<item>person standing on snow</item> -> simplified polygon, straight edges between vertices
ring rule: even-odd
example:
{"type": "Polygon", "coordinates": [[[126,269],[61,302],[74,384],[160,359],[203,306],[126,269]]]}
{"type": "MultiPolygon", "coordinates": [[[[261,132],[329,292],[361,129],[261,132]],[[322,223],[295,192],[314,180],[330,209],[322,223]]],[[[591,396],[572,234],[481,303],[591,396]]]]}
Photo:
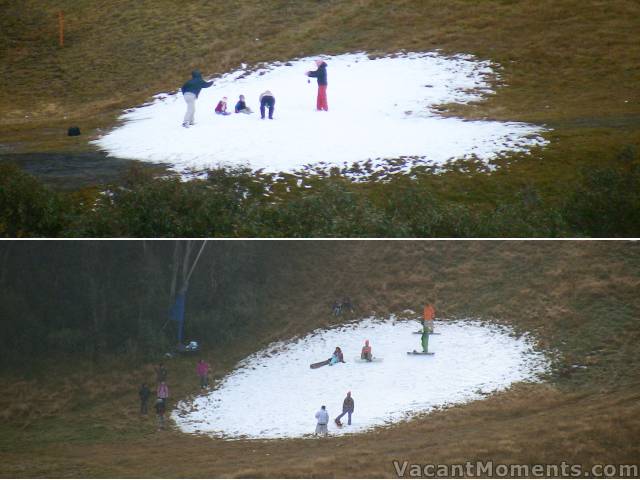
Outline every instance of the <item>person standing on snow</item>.
{"type": "Polygon", "coordinates": [[[259,97],[260,107],[261,119],[265,119],[265,108],[268,108],[269,115],[269,119],[273,119],[273,115],[275,106],[275,98],[269,90],[264,91],[259,97]]]}
{"type": "Polygon", "coordinates": [[[197,98],[202,88],[209,88],[213,83],[213,81],[207,82],[203,80],[200,71],[194,70],[192,73],[192,78],[183,84],[181,88],[187,107],[182,126],[186,128],[194,124],[195,104],[197,98]]]}
{"type": "Polygon", "coordinates": [[[354,401],[351,396],[351,392],[349,391],[343,402],[343,409],[341,414],[337,418],[336,416],[335,422],[337,426],[342,426],[340,419],[346,414],[348,414],[348,425],[351,425],[351,419],[354,409],[354,401]]]}
{"type": "Polygon", "coordinates": [[[200,359],[197,365],[196,370],[197,374],[200,379],[200,384],[201,388],[206,388],[208,385],[208,379],[209,365],[202,359],[200,359]]]}
{"type": "Polygon", "coordinates": [[[328,426],[329,415],[324,404],[319,411],[315,415],[316,420],[317,418],[317,423],[315,431],[315,435],[323,434],[325,437],[328,436],[328,426]]]}
{"type": "Polygon", "coordinates": [[[143,383],[139,391],[140,405],[140,414],[148,414],[147,406],[148,400],[150,396],[151,392],[146,383],[143,383]]]}
{"type": "Polygon", "coordinates": [[[372,349],[370,345],[369,344],[369,340],[365,340],[365,344],[362,348],[361,353],[361,359],[366,360],[370,362],[372,361],[372,349]]]}
{"type": "Polygon", "coordinates": [[[306,76],[317,78],[318,89],[317,94],[317,104],[316,106],[318,111],[328,111],[327,92],[326,94],[328,84],[327,79],[327,64],[321,59],[315,60],[317,67],[316,71],[306,71],[306,76]]]}

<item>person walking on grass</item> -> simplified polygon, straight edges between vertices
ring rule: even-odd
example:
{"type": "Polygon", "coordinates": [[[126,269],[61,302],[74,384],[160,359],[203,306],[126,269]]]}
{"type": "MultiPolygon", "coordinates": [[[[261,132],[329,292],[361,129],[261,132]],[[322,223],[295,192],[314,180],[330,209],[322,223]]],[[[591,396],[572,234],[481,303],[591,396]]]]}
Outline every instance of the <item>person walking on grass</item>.
{"type": "Polygon", "coordinates": [[[162,381],[158,387],[157,390],[157,398],[162,400],[166,402],[169,396],[169,389],[166,383],[167,382],[162,381]]]}
{"type": "Polygon", "coordinates": [[[196,370],[197,374],[200,379],[200,385],[202,389],[208,387],[208,381],[209,365],[202,359],[200,359],[197,365],[196,370]]]}
{"type": "Polygon", "coordinates": [[[201,74],[197,69],[192,72],[192,78],[183,84],[181,88],[187,107],[182,126],[186,128],[194,124],[195,108],[196,100],[202,88],[209,88],[213,83],[213,81],[208,82],[204,81],[201,74]]]}
{"type": "Polygon", "coordinates": [[[351,395],[351,392],[349,391],[346,396],[343,402],[343,408],[342,412],[335,420],[336,425],[340,427],[342,426],[341,419],[346,413],[348,416],[348,425],[351,425],[351,421],[352,415],[354,411],[354,401],[351,395]]]}
{"type": "Polygon", "coordinates": [[[146,383],[143,383],[139,391],[140,405],[140,414],[148,414],[148,409],[147,405],[151,392],[146,383]]]}
{"type": "Polygon", "coordinates": [[[164,418],[166,410],[166,403],[162,398],[158,398],[154,406],[156,411],[158,422],[158,430],[164,430],[165,426],[165,418],[164,418]]]}
{"type": "Polygon", "coordinates": [[[273,115],[275,106],[275,98],[269,90],[264,91],[259,97],[260,107],[261,119],[265,119],[265,109],[268,108],[269,119],[273,119],[273,115]]]}
{"type": "Polygon", "coordinates": [[[327,64],[321,59],[314,60],[318,68],[314,71],[307,71],[306,74],[309,77],[313,77],[317,79],[318,90],[317,93],[317,102],[316,107],[318,111],[328,111],[327,90],[328,83],[327,78],[327,64]]]}
{"type": "Polygon", "coordinates": [[[329,415],[327,409],[326,411],[326,406],[322,405],[320,410],[315,414],[315,418],[317,419],[317,423],[315,431],[315,435],[321,435],[328,436],[328,425],[329,415]]]}
{"type": "Polygon", "coordinates": [[[167,370],[163,363],[159,363],[155,370],[157,383],[159,384],[167,379],[167,370]]]}

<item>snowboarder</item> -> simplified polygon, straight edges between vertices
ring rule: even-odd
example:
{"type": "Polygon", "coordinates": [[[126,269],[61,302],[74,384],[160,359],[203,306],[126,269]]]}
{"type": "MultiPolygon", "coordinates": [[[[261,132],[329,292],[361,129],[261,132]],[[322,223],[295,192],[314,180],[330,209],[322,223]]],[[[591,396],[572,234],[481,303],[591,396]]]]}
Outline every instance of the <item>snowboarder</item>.
{"type": "Polygon", "coordinates": [[[148,412],[147,405],[151,392],[146,383],[143,383],[139,391],[140,405],[140,414],[147,414],[148,412]]]}
{"type": "Polygon", "coordinates": [[[329,365],[333,365],[337,363],[345,363],[343,354],[340,348],[341,347],[336,347],[336,348],[330,360],[329,365]]]}
{"type": "Polygon", "coordinates": [[[261,119],[265,119],[265,108],[268,108],[269,119],[273,119],[273,115],[275,106],[275,98],[269,89],[259,95],[260,107],[261,119]]]}
{"type": "Polygon", "coordinates": [[[202,359],[200,359],[197,365],[196,370],[197,374],[200,379],[200,384],[201,388],[206,388],[208,385],[208,380],[209,364],[202,359]]]}
{"type": "Polygon", "coordinates": [[[165,381],[162,381],[158,387],[157,390],[157,398],[166,401],[169,396],[169,390],[167,385],[165,381]]]}
{"type": "Polygon", "coordinates": [[[183,84],[181,88],[187,107],[182,126],[186,128],[194,124],[195,107],[195,103],[202,88],[209,88],[213,83],[213,81],[207,82],[203,80],[200,71],[194,70],[192,73],[192,78],[183,84]]]}
{"type": "Polygon", "coordinates": [[[159,384],[167,379],[167,370],[163,363],[161,363],[155,368],[157,384],[158,383],[159,384]]]}
{"type": "Polygon", "coordinates": [[[354,401],[351,395],[351,392],[349,391],[346,396],[343,402],[343,407],[342,412],[337,418],[336,416],[335,422],[337,426],[343,426],[340,420],[346,413],[348,416],[348,425],[351,425],[351,420],[354,409],[354,401]]]}
{"type": "Polygon", "coordinates": [[[225,95],[218,103],[215,109],[215,113],[219,115],[230,115],[230,112],[227,112],[227,98],[225,95]]]}
{"type": "Polygon", "coordinates": [[[369,344],[369,340],[365,340],[365,344],[362,348],[361,353],[361,359],[371,362],[373,358],[372,355],[372,349],[370,345],[369,344]]]}
{"type": "Polygon", "coordinates": [[[239,95],[239,99],[235,106],[235,113],[241,113],[250,114],[253,112],[252,111],[246,104],[244,95],[239,95]]]}
{"type": "Polygon", "coordinates": [[[320,410],[315,414],[315,418],[317,419],[317,423],[315,431],[315,435],[323,434],[325,437],[328,436],[328,428],[327,423],[328,425],[329,415],[327,409],[326,411],[326,406],[322,405],[320,410]]]}
{"type": "Polygon", "coordinates": [[[433,333],[434,329],[433,321],[435,317],[435,307],[431,304],[427,304],[424,309],[423,330],[427,329],[429,333],[433,333]]]}
{"type": "Polygon", "coordinates": [[[165,419],[164,417],[166,409],[166,404],[164,400],[158,397],[155,404],[155,408],[158,419],[158,430],[163,430],[165,426],[165,419]]]}
{"type": "Polygon", "coordinates": [[[318,111],[328,111],[327,92],[326,94],[328,84],[327,79],[327,70],[326,72],[327,65],[322,59],[314,60],[318,68],[314,71],[306,71],[306,76],[317,78],[318,91],[317,92],[317,104],[316,106],[318,111]]]}

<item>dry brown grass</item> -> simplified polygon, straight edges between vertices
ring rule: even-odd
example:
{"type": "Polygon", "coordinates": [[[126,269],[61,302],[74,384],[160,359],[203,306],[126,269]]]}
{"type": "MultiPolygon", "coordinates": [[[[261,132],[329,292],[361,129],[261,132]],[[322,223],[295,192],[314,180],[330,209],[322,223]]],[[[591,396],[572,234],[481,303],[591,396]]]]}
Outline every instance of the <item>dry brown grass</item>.
{"type": "MultiPolygon", "coordinates": [[[[156,433],[153,415],[141,418],[137,412],[136,388],[142,380],[153,382],[152,366],[113,358],[97,365],[80,362],[50,365],[44,378],[3,377],[0,395],[0,412],[4,412],[0,430],[0,453],[4,465],[2,476],[151,477],[394,477],[392,459],[423,463],[450,463],[481,460],[503,463],[637,463],[640,437],[639,315],[640,251],[637,242],[291,242],[291,267],[275,273],[266,286],[273,300],[260,330],[224,349],[205,352],[219,379],[242,357],[271,342],[376,312],[381,315],[410,308],[419,312],[425,301],[435,301],[439,317],[477,317],[510,323],[516,330],[533,332],[541,346],[559,352],[554,371],[543,385],[521,385],[478,402],[442,410],[413,421],[363,435],[324,439],[230,442],[182,434],[174,430],[156,433]],[[346,295],[355,303],[356,313],[342,318],[330,316],[330,304],[346,295]],[[588,368],[572,368],[576,363],[588,368]]],[[[172,401],[197,393],[193,358],[168,360],[172,401]]]]}

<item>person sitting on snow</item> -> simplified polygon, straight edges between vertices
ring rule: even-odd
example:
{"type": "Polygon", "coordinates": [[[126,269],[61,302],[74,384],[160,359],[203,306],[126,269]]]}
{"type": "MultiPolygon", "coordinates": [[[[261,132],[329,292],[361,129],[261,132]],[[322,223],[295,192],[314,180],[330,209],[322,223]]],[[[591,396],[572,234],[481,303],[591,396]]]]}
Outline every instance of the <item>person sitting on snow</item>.
{"type": "Polygon", "coordinates": [[[336,348],[330,360],[330,365],[333,365],[337,363],[346,363],[344,360],[343,354],[340,348],[341,347],[336,347],[336,348]]]}
{"type": "Polygon", "coordinates": [[[244,95],[239,95],[239,99],[235,106],[235,113],[243,113],[248,114],[252,113],[252,110],[248,107],[247,107],[244,95]]]}
{"type": "Polygon", "coordinates": [[[349,391],[343,402],[343,407],[342,412],[337,418],[336,416],[335,422],[337,426],[342,426],[340,419],[346,414],[348,414],[348,425],[351,425],[351,419],[354,409],[354,401],[351,395],[351,392],[349,391]]]}
{"type": "Polygon", "coordinates": [[[328,428],[327,423],[328,425],[329,415],[324,404],[319,411],[315,415],[316,420],[317,418],[317,423],[315,433],[315,435],[323,434],[324,436],[328,436],[328,428]]]}
{"type": "Polygon", "coordinates": [[[223,97],[218,103],[215,109],[215,113],[221,115],[230,115],[230,114],[227,110],[227,97],[223,97]]]}
{"type": "Polygon", "coordinates": [[[365,340],[365,344],[362,348],[361,353],[361,359],[366,360],[370,362],[372,361],[372,349],[370,345],[369,344],[369,340],[365,340]]]}

